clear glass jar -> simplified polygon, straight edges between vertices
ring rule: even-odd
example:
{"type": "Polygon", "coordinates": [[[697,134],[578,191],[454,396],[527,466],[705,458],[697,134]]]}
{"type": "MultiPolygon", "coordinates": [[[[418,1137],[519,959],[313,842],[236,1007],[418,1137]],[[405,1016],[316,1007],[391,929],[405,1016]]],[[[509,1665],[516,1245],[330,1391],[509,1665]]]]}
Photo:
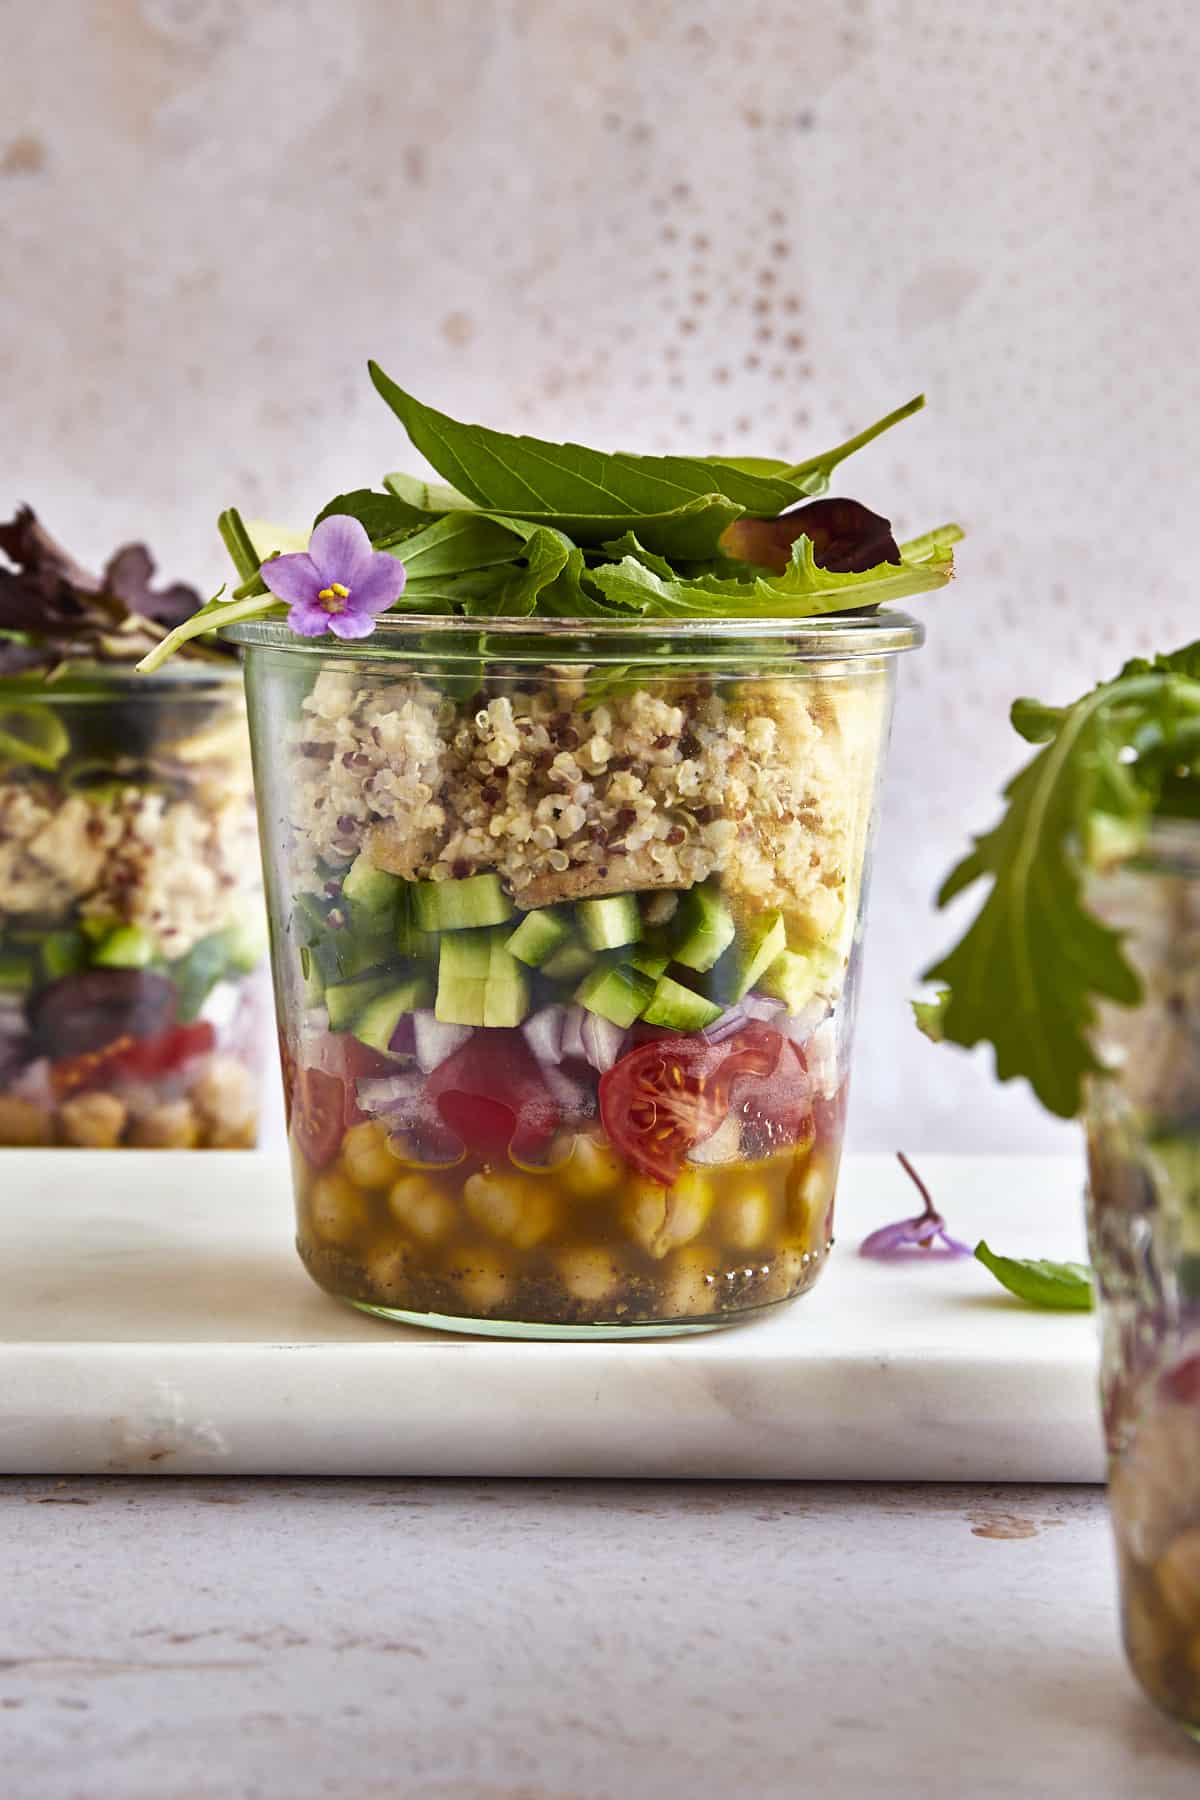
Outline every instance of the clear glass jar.
{"type": "Polygon", "coordinates": [[[1125,949],[1143,981],[1143,1000],[1136,1009],[1105,1008],[1098,1052],[1117,1074],[1090,1084],[1087,1108],[1090,1236],[1101,1304],[1103,1357],[1102,1392],[1109,1461],[1109,1492],[1118,1556],[1124,1636],[1131,1665],[1148,1696],[1200,1739],[1200,821],[1156,827],[1149,853],[1137,863],[1096,883],[1091,899],[1097,914],[1126,934],[1125,949]]]}
{"type": "Polygon", "coordinates": [[[0,1146],[248,1148],[256,1141],[262,1038],[266,936],[244,697],[236,665],[186,664],[160,677],[140,677],[124,667],[72,667],[50,682],[35,676],[0,679],[0,1146]]]}
{"type": "Polygon", "coordinates": [[[842,1138],[860,924],[896,653],[921,641],[911,620],[888,614],[807,624],[385,619],[361,645],[302,640],[274,623],[231,627],[246,664],[302,1260],[320,1286],[355,1305],[400,1321],[509,1336],[651,1335],[712,1328],[797,1295],[814,1282],[832,1243],[832,1205],[842,1138]]]}

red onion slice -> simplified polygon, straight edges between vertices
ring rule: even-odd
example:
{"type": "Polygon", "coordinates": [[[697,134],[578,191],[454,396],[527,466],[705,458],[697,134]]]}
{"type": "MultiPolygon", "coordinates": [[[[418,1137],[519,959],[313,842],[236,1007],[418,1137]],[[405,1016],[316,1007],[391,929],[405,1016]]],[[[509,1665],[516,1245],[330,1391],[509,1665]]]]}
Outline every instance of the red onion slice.
{"type": "MultiPolygon", "coordinates": [[[[448,1024],[438,1020],[431,1009],[421,1009],[411,1015],[413,1043],[417,1065],[422,1073],[429,1074],[460,1049],[471,1038],[473,1028],[465,1025],[448,1024]]],[[[392,1049],[399,1048],[393,1035],[392,1049]]]]}
{"type": "Polygon", "coordinates": [[[564,1057],[564,1037],[567,1009],[561,1005],[551,1003],[528,1017],[522,1027],[522,1033],[536,1061],[544,1067],[558,1065],[564,1057]]]}
{"type": "Polygon", "coordinates": [[[584,1057],[591,1067],[602,1074],[610,1069],[619,1058],[626,1034],[623,1028],[581,1008],[583,1015],[580,1030],[584,1057]]]}
{"type": "Polygon", "coordinates": [[[563,1031],[562,1048],[562,1060],[587,1060],[582,1031],[584,1021],[589,1015],[581,1005],[576,1004],[566,1008],[563,1031]]]}
{"type": "Polygon", "coordinates": [[[707,1027],[702,1031],[701,1036],[711,1044],[719,1044],[742,1028],[748,1021],[749,1016],[742,1003],[738,1003],[725,1011],[707,1027]]]}
{"type": "Polygon", "coordinates": [[[360,1078],[355,1086],[359,1106],[366,1112],[391,1115],[400,1112],[411,1111],[423,1088],[423,1077],[416,1071],[410,1070],[396,1075],[378,1078],[360,1078]]]}

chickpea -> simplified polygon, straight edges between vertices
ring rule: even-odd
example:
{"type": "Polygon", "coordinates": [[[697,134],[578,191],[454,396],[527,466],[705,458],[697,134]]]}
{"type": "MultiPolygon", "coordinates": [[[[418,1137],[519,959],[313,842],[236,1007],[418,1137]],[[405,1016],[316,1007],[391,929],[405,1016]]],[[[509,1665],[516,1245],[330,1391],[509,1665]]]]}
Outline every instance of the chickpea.
{"type": "Polygon", "coordinates": [[[468,1179],[463,1188],[464,1203],[471,1218],[482,1229],[519,1249],[530,1249],[545,1239],[554,1228],[556,1213],[554,1198],[546,1179],[525,1181],[516,1176],[496,1171],[479,1171],[468,1179]]]}
{"type": "Polygon", "coordinates": [[[830,1215],[838,1172],[838,1157],[819,1149],[811,1152],[806,1169],[792,1195],[789,1211],[792,1224],[797,1231],[815,1236],[822,1232],[830,1215]]]}
{"type": "Polygon", "coordinates": [[[308,1194],[307,1208],[309,1221],[316,1234],[330,1243],[345,1244],[366,1224],[367,1210],[363,1196],[340,1171],[334,1170],[322,1174],[314,1180],[308,1194]]]}
{"type": "Polygon", "coordinates": [[[44,1146],[51,1142],[51,1116],[47,1110],[33,1102],[11,1095],[0,1095],[0,1147],[25,1147],[44,1146]]]}
{"type": "Polygon", "coordinates": [[[622,1166],[611,1147],[605,1142],[590,1136],[580,1135],[575,1139],[573,1152],[558,1173],[559,1184],[571,1195],[578,1198],[593,1198],[603,1194],[616,1186],[622,1176],[622,1166]]]}
{"type": "Polygon", "coordinates": [[[135,1117],[129,1135],[129,1144],[143,1148],[170,1149],[194,1149],[200,1136],[199,1120],[191,1104],[186,1099],[162,1103],[135,1117]]]}
{"type": "Polygon", "coordinates": [[[770,1230],[772,1210],[771,1198],[765,1187],[756,1183],[748,1183],[740,1191],[723,1201],[720,1211],[719,1229],[724,1240],[734,1249],[743,1252],[753,1251],[763,1244],[770,1230]]]}
{"type": "Polygon", "coordinates": [[[249,1069],[235,1058],[228,1056],[212,1056],[189,1089],[189,1098],[199,1114],[206,1131],[206,1141],[213,1148],[234,1148],[253,1147],[257,1136],[257,1092],[255,1078],[249,1069]]]}
{"type": "Polygon", "coordinates": [[[386,1129],[379,1120],[370,1119],[353,1126],[344,1134],[339,1165],[359,1187],[369,1189],[386,1187],[397,1173],[397,1160],[390,1148],[386,1129]]]}
{"type": "Polygon", "coordinates": [[[405,1299],[411,1277],[412,1250],[407,1246],[390,1245],[384,1249],[374,1253],[366,1259],[366,1274],[371,1287],[381,1304],[400,1305],[405,1299]]]}
{"type": "Polygon", "coordinates": [[[510,1278],[503,1260],[494,1253],[485,1250],[468,1252],[471,1262],[457,1271],[458,1288],[464,1301],[475,1313],[488,1313],[501,1306],[507,1298],[510,1290],[510,1278]]]}
{"type": "Polygon", "coordinates": [[[574,1299],[591,1304],[601,1301],[615,1289],[619,1279],[619,1270],[611,1254],[598,1246],[576,1246],[562,1250],[557,1259],[560,1276],[564,1286],[574,1299]]]}
{"type": "Polygon", "coordinates": [[[63,1136],[69,1145],[88,1148],[114,1148],[119,1144],[128,1118],[126,1104],[116,1095],[100,1091],[78,1094],[63,1102],[59,1112],[59,1121],[63,1136]]]}
{"type": "Polygon", "coordinates": [[[720,1297],[720,1272],[713,1252],[702,1246],[693,1245],[675,1251],[665,1272],[661,1310],[664,1315],[675,1318],[707,1315],[716,1310],[720,1297]]]}
{"type": "Polygon", "coordinates": [[[1180,1533],[1155,1563],[1154,1572],[1159,1594],[1165,1606],[1183,1628],[1200,1633],[1200,1524],[1180,1533]]]}
{"type": "Polygon", "coordinates": [[[423,1244],[433,1244],[447,1235],[454,1224],[455,1212],[452,1202],[443,1191],[418,1174],[412,1173],[402,1176],[394,1182],[389,1193],[388,1204],[393,1217],[423,1244]]]}
{"type": "Polygon", "coordinates": [[[708,1177],[698,1170],[685,1168],[670,1189],[645,1179],[627,1188],[620,1213],[624,1228],[650,1255],[660,1259],[697,1236],[706,1224],[714,1202],[713,1190],[708,1177]]]}

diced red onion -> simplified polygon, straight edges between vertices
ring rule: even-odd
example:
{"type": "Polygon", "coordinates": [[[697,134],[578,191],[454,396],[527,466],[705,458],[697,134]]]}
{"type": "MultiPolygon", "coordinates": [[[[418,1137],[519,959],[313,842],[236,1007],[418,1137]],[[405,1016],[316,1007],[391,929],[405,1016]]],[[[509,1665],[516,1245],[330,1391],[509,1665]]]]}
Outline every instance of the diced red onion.
{"type": "Polygon", "coordinates": [[[238,1012],[240,1001],[240,987],[232,982],[222,981],[216,984],[204,1001],[200,1011],[199,1017],[211,1024],[219,1034],[224,1034],[233,1024],[238,1012]]]}
{"type": "Polygon", "coordinates": [[[525,1020],[522,1032],[536,1061],[543,1066],[556,1066],[562,1061],[564,1052],[563,1040],[567,1009],[560,1004],[551,1004],[540,1009],[525,1020]]]}
{"type": "Polygon", "coordinates": [[[612,1067],[619,1058],[626,1034],[624,1028],[585,1010],[581,1026],[581,1034],[584,1057],[593,1069],[603,1073],[612,1067]]]}
{"type": "Polygon", "coordinates": [[[837,1019],[830,1017],[824,1020],[810,1035],[804,1043],[805,1064],[815,1093],[827,1099],[833,1098],[839,1088],[839,1052],[837,1019]]]}
{"type": "Polygon", "coordinates": [[[711,1044],[718,1044],[734,1034],[746,1024],[749,1016],[742,1003],[738,1003],[725,1011],[700,1034],[711,1044]]]}
{"type": "Polygon", "coordinates": [[[42,1057],[28,1064],[11,1084],[10,1091],[18,1097],[39,1105],[53,1105],[54,1094],[50,1076],[51,1065],[49,1059],[42,1057]]]}
{"type": "Polygon", "coordinates": [[[785,1003],[776,998],[749,993],[738,1003],[748,1018],[762,1022],[771,1022],[786,1010],[785,1003]]]}
{"type": "MultiPolygon", "coordinates": [[[[472,1037],[472,1026],[440,1022],[431,1009],[421,1009],[410,1015],[417,1067],[425,1074],[429,1074],[460,1049],[472,1037]]],[[[397,1047],[393,1036],[392,1047],[397,1047]]]]}
{"type": "Polygon", "coordinates": [[[416,1034],[413,1014],[405,1013],[400,1017],[388,1041],[388,1054],[413,1057],[416,1051],[416,1034]]]}
{"type": "Polygon", "coordinates": [[[582,1034],[583,1022],[589,1015],[581,1005],[575,1004],[566,1008],[563,1029],[561,1052],[563,1060],[587,1061],[586,1051],[582,1034]]]}
{"type": "Polygon", "coordinates": [[[359,1106],[365,1111],[373,1113],[392,1114],[410,1109],[420,1094],[423,1086],[423,1078],[417,1071],[409,1070],[393,1076],[374,1078],[360,1078],[355,1086],[359,1106]]]}

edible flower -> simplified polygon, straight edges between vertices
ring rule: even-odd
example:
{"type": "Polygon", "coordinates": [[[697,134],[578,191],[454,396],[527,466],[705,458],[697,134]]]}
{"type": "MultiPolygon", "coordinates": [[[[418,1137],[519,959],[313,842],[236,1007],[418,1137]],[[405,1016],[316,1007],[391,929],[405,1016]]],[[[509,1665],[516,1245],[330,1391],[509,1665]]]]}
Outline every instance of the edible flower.
{"type": "Polygon", "coordinates": [[[924,1202],[924,1209],[920,1215],[881,1227],[867,1236],[860,1246],[859,1254],[881,1259],[896,1259],[916,1250],[935,1257],[964,1257],[973,1255],[969,1247],[950,1236],[943,1218],[934,1206],[929,1190],[907,1157],[898,1151],[898,1161],[917,1188],[924,1202]]]}
{"type": "Polygon", "coordinates": [[[342,639],[364,638],[373,631],[377,614],[390,608],[403,592],[407,575],[403,563],[385,551],[374,551],[364,526],[347,514],[332,514],[321,521],[312,533],[307,552],[283,555],[264,562],[261,577],[272,594],[289,605],[287,622],[293,632],[310,638],[330,633],[342,639]]]}

